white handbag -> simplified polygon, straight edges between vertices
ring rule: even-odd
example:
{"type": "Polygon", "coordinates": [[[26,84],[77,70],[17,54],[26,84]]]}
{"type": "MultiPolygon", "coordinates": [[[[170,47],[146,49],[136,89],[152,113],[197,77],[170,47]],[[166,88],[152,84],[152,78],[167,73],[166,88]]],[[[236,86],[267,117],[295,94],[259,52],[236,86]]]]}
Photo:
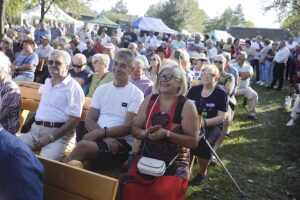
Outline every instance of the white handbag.
{"type": "Polygon", "coordinates": [[[141,158],[138,163],[137,167],[140,173],[157,177],[161,176],[165,173],[166,169],[166,165],[164,161],[147,157],[141,157],[141,158]]]}

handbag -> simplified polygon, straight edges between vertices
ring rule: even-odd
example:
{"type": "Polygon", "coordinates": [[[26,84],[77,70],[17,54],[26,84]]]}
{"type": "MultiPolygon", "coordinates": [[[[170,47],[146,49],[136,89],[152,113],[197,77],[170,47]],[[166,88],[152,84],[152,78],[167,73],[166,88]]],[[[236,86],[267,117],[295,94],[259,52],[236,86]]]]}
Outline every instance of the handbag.
{"type": "MultiPolygon", "coordinates": [[[[137,165],[138,171],[143,174],[150,175],[155,177],[159,177],[163,175],[168,167],[171,166],[172,164],[176,159],[179,155],[180,149],[175,157],[169,162],[168,166],[166,165],[165,161],[148,157],[144,156],[143,155],[144,150],[146,141],[146,139],[145,139],[141,157],[137,165]]],[[[159,96],[158,96],[151,108],[150,112],[147,119],[146,126],[147,127],[149,121],[149,117],[150,117],[154,107],[157,102],[159,98],[159,96]]]]}

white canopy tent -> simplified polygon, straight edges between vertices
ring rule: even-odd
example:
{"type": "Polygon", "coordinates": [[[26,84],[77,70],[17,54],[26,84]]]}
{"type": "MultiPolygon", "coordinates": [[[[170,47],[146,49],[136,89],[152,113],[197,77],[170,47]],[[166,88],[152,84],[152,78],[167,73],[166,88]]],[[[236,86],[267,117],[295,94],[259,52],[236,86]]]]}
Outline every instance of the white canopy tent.
{"type": "MultiPolygon", "coordinates": [[[[61,21],[65,23],[72,24],[74,25],[74,28],[75,30],[82,27],[84,24],[84,22],[73,18],[66,13],[55,4],[53,4],[48,11],[45,16],[45,19],[48,20],[52,20],[61,21]]],[[[21,14],[21,21],[23,21],[23,19],[29,19],[27,20],[32,21],[35,19],[40,19],[41,15],[41,6],[39,5],[31,9],[27,10],[22,13],[21,14]]]]}

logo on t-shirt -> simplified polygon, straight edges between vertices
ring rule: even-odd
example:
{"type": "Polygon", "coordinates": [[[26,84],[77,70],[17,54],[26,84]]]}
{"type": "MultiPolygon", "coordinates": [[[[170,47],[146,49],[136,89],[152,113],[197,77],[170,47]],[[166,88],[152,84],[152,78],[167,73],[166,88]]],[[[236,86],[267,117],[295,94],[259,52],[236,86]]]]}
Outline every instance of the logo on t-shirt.
{"type": "Polygon", "coordinates": [[[211,111],[212,111],[215,106],[215,104],[213,103],[207,103],[206,106],[210,112],[211,111]]]}
{"type": "Polygon", "coordinates": [[[127,107],[128,104],[124,102],[122,103],[122,107],[127,107]]]}

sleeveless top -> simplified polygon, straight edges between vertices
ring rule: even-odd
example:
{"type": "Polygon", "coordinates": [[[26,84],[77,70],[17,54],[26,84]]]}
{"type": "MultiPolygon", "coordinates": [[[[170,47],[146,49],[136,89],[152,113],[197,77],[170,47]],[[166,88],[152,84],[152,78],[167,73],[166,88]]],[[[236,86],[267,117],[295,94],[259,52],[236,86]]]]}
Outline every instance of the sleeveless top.
{"type": "MultiPolygon", "coordinates": [[[[151,140],[147,138],[142,141],[140,152],[145,156],[157,159],[164,160],[166,164],[167,168],[165,175],[178,176],[184,178],[188,177],[188,169],[190,158],[190,149],[173,143],[166,139],[159,140],[155,141],[151,141],[151,140]],[[178,156],[171,166],[168,166],[170,162],[179,152],[178,156]]],[[[152,95],[148,104],[146,113],[149,118],[148,123],[145,128],[149,128],[155,125],[160,125],[167,130],[169,130],[178,134],[184,134],[181,125],[181,119],[182,121],[181,113],[183,109],[184,103],[186,102],[187,98],[183,96],[179,96],[177,100],[173,104],[170,109],[168,113],[164,113],[160,111],[159,102],[155,100],[160,96],[157,94],[152,95]],[[152,112],[150,112],[152,108],[152,112]]]]}

